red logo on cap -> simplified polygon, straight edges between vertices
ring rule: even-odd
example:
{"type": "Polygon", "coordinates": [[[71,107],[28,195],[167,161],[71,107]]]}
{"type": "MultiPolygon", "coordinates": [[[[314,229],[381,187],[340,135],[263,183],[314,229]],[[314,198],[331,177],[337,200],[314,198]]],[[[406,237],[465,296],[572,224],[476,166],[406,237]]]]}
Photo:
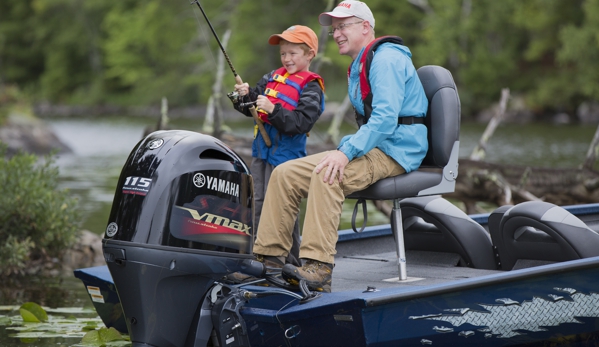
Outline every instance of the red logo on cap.
{"type": "Polygon", "coordinates": [[[352,5],[350,3],[342,2],[338,4],[338,7],[345,7],[349,9],[350,9],[352,5]]]}

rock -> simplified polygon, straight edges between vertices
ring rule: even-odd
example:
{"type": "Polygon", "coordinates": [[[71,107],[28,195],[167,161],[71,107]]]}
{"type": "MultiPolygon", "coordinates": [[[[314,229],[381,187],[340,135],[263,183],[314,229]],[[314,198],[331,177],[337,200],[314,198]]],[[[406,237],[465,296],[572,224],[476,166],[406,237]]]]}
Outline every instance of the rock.
{"type": "Polygon", "coordinates": [[[566,113],[562,112],[555,115],[554,115],[552,120],[554,124],[562,125],[565,124],[570,124],[571,122],[570,116],[566,113]]]}
{"type": "Polygon", "coordinates": [[[87,230],[82,230],[79,235],[77,241],[71,249],[66,251],[62,259],[62,269],[64,273],[72,274],[73,270],[80,268],[99,266],[106,265],[103,255],[102,246],[102,239],[99,235],[87,230]]]}
{"type": "Polygon", "coordinates": [[[580,104],[577,110],[577,117],[581,124],[595,124],[599,123],[599,102],[584,102],[580,104]]]}
{"type": "Polygon", "coordinates": [[[53,150],[58,150],[59,153],[68,153],[72,151],[67,145],[63,143],[45,123],[35,117],[24,112],[12,111],[9,116],[6,122],[0,129],[0,142],[4,143],[8,146],[7,151],[8,156],[12,156],[19,151],[39,155],[44,155],[49,153],[53,150]]]}

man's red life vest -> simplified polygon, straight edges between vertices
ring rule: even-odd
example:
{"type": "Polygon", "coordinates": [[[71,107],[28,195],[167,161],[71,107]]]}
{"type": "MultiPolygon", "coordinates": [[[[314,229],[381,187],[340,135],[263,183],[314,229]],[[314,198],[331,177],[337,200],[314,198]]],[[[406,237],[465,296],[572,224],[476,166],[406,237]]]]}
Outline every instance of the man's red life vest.
{"type": "MultiPolygon", "coordinates": [[[[274,72],[266,85],[264,95],[274,104],[279,103],[282,107],[293,111],[297,106],[300,98],[301,92],[308,83],[316,79],[324,92],[325,89],[323,80],[318,74],[307,71],[300,72],[290,75],[284,67],[282,67],[274,71],[274,72]]],[[[270,124],[267,118],[268,114],[264,112],[259,112],[258,115],[263,121],[270,124]]]]}
{"type": "MultiPolygon", "coordinates": [[[[359,61],[359,77],[361,93],[361,97],[364,105],[364,112],[363,119],[357,119],[361,116],[356,113],[356,119],[359,125],[366,124],[372,112],[372,94],[369,79],[369,72],[374,53],[379,46],[383,43],[389,42],[401,45],[403,45],[403,38],[396,36],[383,36],[374,40],[367,45],[359,61]]],[[[349,65],[348,72],[348,79],[349,79],[352,64],[349,65]]]]}

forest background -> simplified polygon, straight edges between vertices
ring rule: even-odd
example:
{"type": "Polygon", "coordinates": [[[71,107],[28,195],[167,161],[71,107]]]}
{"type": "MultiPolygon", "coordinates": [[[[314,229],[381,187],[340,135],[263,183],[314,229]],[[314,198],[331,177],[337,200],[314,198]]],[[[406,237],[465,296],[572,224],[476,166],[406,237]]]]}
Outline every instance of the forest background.
{"type": "MultiPolygon", "coordinates": [[[[171,108],[206,104],[214,83],[217,58],[221,53],[207,24],[196,5],[183,0],[33,0],[0,2],[0,86],[14,86],[33,103],[45,103],[67,105],[155,105],[165,96],[171,108]]],[[[464,120],[468,119],[498,100],[502,88],[510,88],[512,96],[519,97],[538,119],[562,112],[573,115],[584,102],[599,102],[599,0],[366,0],[376,17],[376,35],[400,35],[412,52],[415,67],[432,64],[444,66],[452,72],[460,93],[464,120]]],[[[318,14],[326,10],[333,1],[321,0],[284,1],[202,0],[201,3],[219,36],[232,29],[227,51],[238,73],[247,83],[254,84],[263,74],[280,66],[278,47],[267,45],[268,37],[294,24],[308,25],[319,33],[318,14]]],[[[319,71],[326,81],[328,101],[342,101],[346,94],[346,73],[350,58],[339,55],[334,41],[329,39],[323,54],[326,58],[319,71]]],[[[223,86],[226,91],[233,90],[233,76],[223,86]]]]}

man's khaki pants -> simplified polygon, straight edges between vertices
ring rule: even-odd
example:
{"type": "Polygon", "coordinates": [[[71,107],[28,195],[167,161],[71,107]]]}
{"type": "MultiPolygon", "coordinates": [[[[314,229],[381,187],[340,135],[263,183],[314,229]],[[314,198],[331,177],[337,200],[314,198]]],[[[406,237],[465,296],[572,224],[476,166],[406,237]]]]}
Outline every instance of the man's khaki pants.
{"type": "Polygon", "coordinates": [[[299,212],[301,200],[307,198],[307,203],[300,250],[300,258],[311,259],[326,263],[333,264],[338,236],[338,228],[344,200],[347,195],[362,190],[381,179],[405,173],[404,169],[392,158],[375,148],[364,156],[352,160],[345,168],[343,180],[340,184],[336,179],[332,185],[322,180],[326,169],[317,174],[313,170],[328,152],[324,152],[285,162],[275,168],[268,184],[255,244],[253,250],[255,254],[274,256],[287,256],[292,246],[292,236],[295,220],[299,212]]]}

